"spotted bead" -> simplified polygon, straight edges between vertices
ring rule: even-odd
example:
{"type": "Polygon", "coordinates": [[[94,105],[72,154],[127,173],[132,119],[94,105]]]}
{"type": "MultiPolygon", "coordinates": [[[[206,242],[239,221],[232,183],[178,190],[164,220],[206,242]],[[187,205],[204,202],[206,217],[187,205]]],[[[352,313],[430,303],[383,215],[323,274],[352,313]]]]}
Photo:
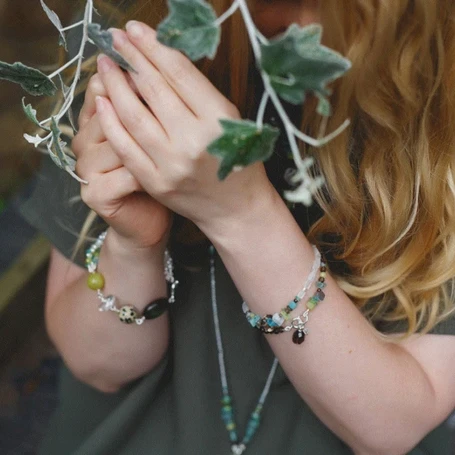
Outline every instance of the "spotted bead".
{"type": "Polygon", "coordinates": [[[131,324],[134,323],[137,318],[138,314],[136,310],[133,306],[126,305],[121,308],[119,312],[119,317],[120,321],[127,324],[131,324]]]}

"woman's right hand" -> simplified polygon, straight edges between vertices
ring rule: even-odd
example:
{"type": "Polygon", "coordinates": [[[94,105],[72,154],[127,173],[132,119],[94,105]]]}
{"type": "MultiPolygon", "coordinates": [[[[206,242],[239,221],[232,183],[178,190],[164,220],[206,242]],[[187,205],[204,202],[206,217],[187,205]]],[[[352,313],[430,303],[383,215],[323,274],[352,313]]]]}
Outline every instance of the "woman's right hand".
{"type": "Polygon", "coordinates": [[[76,171],[78,175],[90,183],[81,185],[81,197],[86,204],[107,222],[125,244],[138,248],[145,248],[154,246],[166,239],[171,225],[171,212],[164,206],[145,193],[140,185],[130,172],[126,169],[112,150],[103,133],[96,112],[95,96],[108,96],[100,77],[96,73],[89,81],[84,104],[79,117],[79,131],[72,141],[72,149],[77,158],[76,171]]]}

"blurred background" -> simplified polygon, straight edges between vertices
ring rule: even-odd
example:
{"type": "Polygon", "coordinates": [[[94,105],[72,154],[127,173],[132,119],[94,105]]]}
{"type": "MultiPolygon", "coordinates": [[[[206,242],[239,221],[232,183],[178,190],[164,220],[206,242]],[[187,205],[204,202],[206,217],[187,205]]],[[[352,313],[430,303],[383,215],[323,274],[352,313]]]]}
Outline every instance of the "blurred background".
{"type": "MultiPolygon", "coordinates": [[[[21,98],[25,95],[19,86],[2,81],[0,85],[0,341],[0,455],[33,455],[47,425],[49,418],[57,404],[58,369],[61,361],[46,335],[43,320],[43,307],[46,276],[50,247],[46,239],[25,222],[18,213],[18,207],[23,199],[27,197],[33,185],[33,177],[39,166],[41,155],[23,139],[23,132],[33,133],[33,126],[26,120],[21,107],[21,98]]],[[[58,34],[42,10],[39,0],[0,0],[0,60],[10,63],[19,61],[47,72],[52,71],[59,58],[58,34]]],[[[64,24],[68,24],[81,2],[69,0],[46,0],[46,4],[58,14],[64,24]]],[[[430,436],[447,440],[447,452],[436,454],[419,450],[418,455],[455,455],[455,438],[450,434],[455,425],[455,415],[445,423],[443,430],[430,436]]],[[[27,102],[34,101],[34,107],[39,103],[27,94],[27,102]]]]}
{"type": "MultiPolygon", "coordinates": [[[[23,139],[23,132],[33,133],[33,128],[26,120],[21,107],[21,99],[25,94],[18,85],[1,81],[0,87],[0,341],[0,455],[30,455],[35,453],[36,446],[57,403],[57,373],[60,360],[45,333],[43,319],[43,302],[49,246],[46,240],[23,220],[18,213],[17,208],[22,198],[26,197],[33,184],[32,177],[39,165],[41,155],[23,139]]],[[[58,59],[58,33],[42,10],[39,0],[0,0],[0,60],[10,63],[17,61],[48,71],[54,66],[58,59]]],[[[77,3],[61,0],[46,0],[47,5],[58,13],[63,23],[68,23],[77,3]]],[[[39,100],[27,95],[27,101],[36,105],[39,100]]]]}

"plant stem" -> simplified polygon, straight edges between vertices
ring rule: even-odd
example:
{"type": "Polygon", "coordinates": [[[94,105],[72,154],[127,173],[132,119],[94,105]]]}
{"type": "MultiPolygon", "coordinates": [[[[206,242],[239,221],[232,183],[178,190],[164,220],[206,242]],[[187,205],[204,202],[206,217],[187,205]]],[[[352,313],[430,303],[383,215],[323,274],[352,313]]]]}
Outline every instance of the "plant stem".
{"type": "Polygon", "coordinates": [[[82,25],[85,22],[82,20],[69,26],[65,27],[61,29],[59,29],[59,32],[61,32],[69,30],[78,26],[82,25]]]}
{"type": "Polygon", "coordinates": [[[78,54],[64,65],[57,70],[55,72],[48,76],[49,79],[52,79],[74,63],[74,62],[80,58],[80,55],[78,54]]]}
{"type": "Polygon", "coordinates": [[[269,94],[265,91],[264,91],[258,111],[257,116],[256,122],[258,129],[262,130],[263,126],[263,120],[265,112],[266,107],[269,99],[269,94]]]}
{"type": "Polygon", "coordinates": [[[89,20],[92,16],[93,12],[93,0],[88,0],[85,9],[83,23],[83,35],[81,39],[81,44],[78,55],[79,57],[75,73],[70,89],[69,93],[60,111],[56,116],[57,122],[65,115],[67,111],[74,99],[74,94],[76,89],[77,83],[79,80],[81,72],[82,61],[86,44],[88,39],[88,28],[89,20]]]}
{"type": "Polygon", "coordinates": [[[261,43],[261,44],[265,45],[269,44],[269,40],[256,28],[256,29],[255,33],[257,37],[261,43]]]}
{"type": "Polygon", "coordinates": [[[227,10],[219,17],[217,19],[214,23],[215,26],[220,26],[226,20],[236,12],[239,7],[239,3],[238,0],[235,0],[232,4],[228,10],[227,10]]]}
{"type": "Polygon", "coordinates": [[[323,146],[329,142],[344,131],[350,124],[350,120],[348,119],[334,131],[326,136],[320,139],[315,139],[303,133],[294,126],[294,133],[298,138],[307,143],[317,148],[323,146]]]}

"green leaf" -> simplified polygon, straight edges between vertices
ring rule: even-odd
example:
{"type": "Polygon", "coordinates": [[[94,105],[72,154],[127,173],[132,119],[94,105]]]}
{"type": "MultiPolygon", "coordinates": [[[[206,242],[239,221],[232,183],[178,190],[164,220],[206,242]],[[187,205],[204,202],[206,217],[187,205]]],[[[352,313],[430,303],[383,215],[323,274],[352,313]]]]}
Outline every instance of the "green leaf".
{"type": "Polygon", "coordinates": [[[220,180],[224,180],[234,168],[242,168],[257,161],[266,161],[273,153],[275,143],[279,135],[279,129],[266,125],[259,129],[256,123],[248,120],[237,120],[221,119],[220,123],[223,129],[223,134],[209,145],[207,149],[209,153],[216,156],[222,160],[218,172],[218,176],[220,180]]]}
{"type": "Polygon", "coordinates": [[[283,35],[271,41],[267,44],[261,44],[262,55],[261,66],[269,76],[271,84],[282,99],[294,104],[302,104],[305,100],[307,92],[313,92],[319,99],[318,113],[330,115],[330,105],[327,98],[330,94],[327,84],[342,76],[351,66],[350,62],[338,53],[326,47],[321,44],[322,26],[313,24],[303,28],[293,23],[283,35]]]}
{"type": "Polygon", "coordinates": [[[55,164],[62,169],[71,168],[72,163],[74,160],[65,153],[64,149],[67,144],[60,139],[61,135],[62,134],[56,121],[56,117],[52,117],[51,123],[52,141],[48,144],[48,148],[51,157],[55,164]]]}
{"type": "Polygon", "coordinates": [[[113,38],[112,34],[108,31],[102,29],[100,24],[94,23],[90,23],[88,26],[88,35],[90,39],[102,52],[108,56],[122,68],[127,71],[137,72],[129,64],[113,47],[113,38]]]}
{"type": "Polygon", "coordinates": [[[8,80],[8,81],[20,84],[23,89],[33,96],[39,96],[43,95],[52,96],[56,93],[57,88],[51,79],[48,78],[45,74],[38,70],[27,66],[19,62],[12,64],[10,64],[0,61],[0,79],[8,80]]]}
{"type": "Polygon", "coordinates": [[[46,5],[43,0],[40,0],[41,4],[42,7],[49,19],[57,29],[60,33],[60,37],[59,44],[64,46],[66,51],[67,49],[67,44],[65,34],[62,30],[63,26],[57,14],[46,5]]]}
{"type": "Polygon", "coordinates": [[[221,37],[221,27],[215,24],[217,17],[215,12],[212,6],[204,0],[168,0],[168,3],[170,12],[164,21],[160,23],[157,29],[157,39],[163,44],[181,51],[187,55],[193,62],[204,57],[214,59],[221,37]]]}
{"type": "Polygon", "coordinates": [[[42,126],[37,118],[37,111],[30,105],[32,104],[25,105],[25,98],[26,97],[22,98],[22,106],[25,113],[29,120],[33,122],[35,125],[43,129],[43,130],[50,131],[50,129],[44,126],[42,126]]]}

